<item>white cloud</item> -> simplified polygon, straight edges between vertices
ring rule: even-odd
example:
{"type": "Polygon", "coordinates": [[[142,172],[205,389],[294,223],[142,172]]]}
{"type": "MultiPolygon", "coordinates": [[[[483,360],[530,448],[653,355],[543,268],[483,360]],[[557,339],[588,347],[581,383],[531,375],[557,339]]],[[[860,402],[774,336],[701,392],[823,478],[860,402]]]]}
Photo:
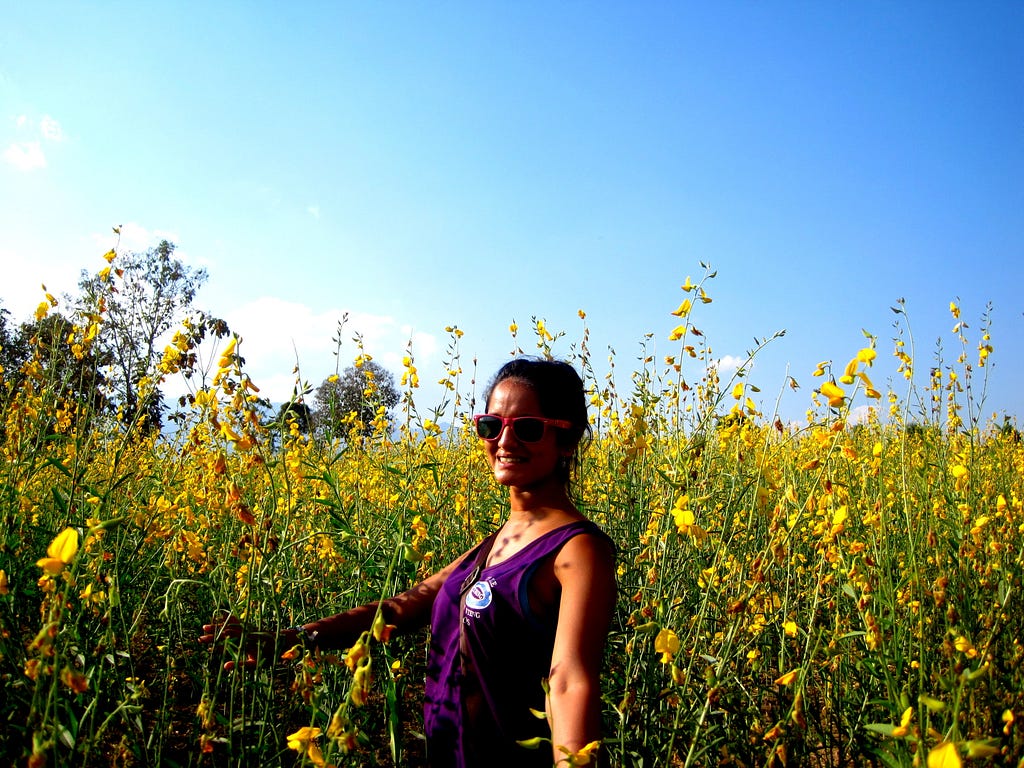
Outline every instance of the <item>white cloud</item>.
{"type": "Polygon", "coordinates": [[[873,413],[878,412],[875,407],[868,405],[862,405],[851,409],[845,422],[850,425],[861,424],[866,424],[870,422],[873,413]]]}
{"type": "Polygon", "coordinates": [[[3,159],[9,164],[22,171],[30,171],[47,167],[46,158],[38,141],[12,143],[3,153],[3,159]]]}
{"type": "MultiPolygon", "coordinates": [[[[125,224],[114,225],[119,229],[119,234],[113,232],[113,227],[105,232],[92,234],[91,238],[94,243],[105,252],[116,244],[118,252],[126,252],[131,251],[142,252],[156,246],[160,241],[165,240],[177,244],[178,234],[172,231],[156,229],[151,230],[135,222],[129,222],[125,224]]],[[[176,256],[180,258],[180,254],[176,252],[176,256]]]]}
{"type": "Polygon", "coordinates": [[[274,402],[281,402],[290,398],[297,381],[316,387],[328,376],[349,366],[359,352],[354,337],[360,334],[365,352],[398,377],[401,372],[401,360],[411,337],[416,364],[422,370],[436,356],[438,345],[436,338],[426,333],[416,333],[390,316],[351,312],[340,331],[341,345],[339,352],[334,338],[339,337],[338,323],[346,313],[342,308],[317,312],[305,305],[272,297],[262,297],[225,312],[224,317],[233,331],[241,337],[239,352],[246,360],[246,371],[261,390],[260,394],[274,402]]]}
{"type": "MultiPolygon", "coordinates": [[[[181,247],[180,233],[171,230],[157,229],[149,229],[135,222],[130,222],[126,224],[114,225],[105,231],[92,233],[89,238],[95,247],[97,257],[113,248],[120,254],[131,252],[143,253],[157,246],[163,239],[177,246],[173,256],[187,266],[195,268],[209,266],[209,260],[204,258],[196,258],[185,248],[181,247]],[[119,234],[112,232],[115,225],[120,230],[119,234]]],[[[99,264],[98,269],[106,264],[99,264]]]]}
{"type": "Polygon", "coordinates": [[[717,370],[720,377],[730,376],[746,363],[747,358],[730,355],[725,355],[717,360],[714,366],[717,370]]]}
{"type": "MultiPolygon", "coordinates": [[[[61,299],[64,292],[74,293],[77,286],[80,265],[75,263],[72,258],[33,243],[28,245],[6,243],[0,246],[0,261],[4,266],[4,270],[0,300],[16,322],[28,321],[47,291],[61,299]]],[[[66,252],[72,252],[74,247],[68,247],[66,252]]]]}
{"type": "Polygon", "coordinates": [[[58,121],[46,114],[42,119],[40,123],[40,131],[43,137],[51,141],[60,142],[65,139],[63,131],[58,121]]]}
{"type": "Polygon", "coordinates": [[[320,218],[320,207],[317,205],[311,205],[307,207],[307,212],[317,220],[321,219],[320,218]]]}
{"type": "Polygon", "coordinates": [[[11,143],[4,152],[2,156],[5,162],[21,171],[28,172],[47,167],[47,162],[40,138],[52,142],[63,142],[65,135],[58,121],[46,114],[38,123],[27,115],[20,115],[14,120],[17,130],[26,140],[11,143]]]}

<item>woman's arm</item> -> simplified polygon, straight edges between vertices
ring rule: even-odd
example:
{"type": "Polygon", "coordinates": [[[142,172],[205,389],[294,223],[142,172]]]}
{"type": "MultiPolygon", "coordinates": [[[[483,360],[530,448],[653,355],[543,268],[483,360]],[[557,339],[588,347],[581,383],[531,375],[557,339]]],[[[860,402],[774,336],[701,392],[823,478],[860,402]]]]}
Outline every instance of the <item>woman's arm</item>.
{"type": "Polygon", "coordinates": [[[608,542],[600,537],[584,534],[572,538],[561,548],[554,562],[554,573],[561,586],[560,608],[549,678],[550,691],[548,706],[555,763],[566,760],[567,751],[576,752],[600,738],[600,677],[605,641],[614,611],[616,596],[614,553],[608,542]]]}
{"type": "MultiPolygon", "coordinates": [[[[312,621],[298,627],[272,631],[251,630],[232,616],[204,625],[199,642],[206,644],[218,644],[228,638],[242,638],[247,646],[242,665],[255,666],[258,658],[273,659],[282,651],[298,643],[302,634],[311,645],[324,649],[341,649],[351,647],[364,631],[371,630],[379,602],[372,602],[331,616],[312,621]]],[[[410,589],[380,603],[384,622],[395,626],[398,633],[414,631],[428,624],[434,599],[453,569],[465,558],[465,553],[447,566],[410,589]]],[[[224,665],[226,669],[234,669],[235,663],[231,660],[224,665]]]]}
{"type": "Polygon", "coordinates": [[[368,603],[332,616],[319,619],[301,626],[310,642],[320,648],[345,648],[351,646],[363,632],[370,629],[379,606],[384,622],[395,627],[395,633],[411,632],[426,626],[429,622],[434,599],[452,571],[464,557],[465,553],[447,566],[410,589],[384,601],[368,603]]]}

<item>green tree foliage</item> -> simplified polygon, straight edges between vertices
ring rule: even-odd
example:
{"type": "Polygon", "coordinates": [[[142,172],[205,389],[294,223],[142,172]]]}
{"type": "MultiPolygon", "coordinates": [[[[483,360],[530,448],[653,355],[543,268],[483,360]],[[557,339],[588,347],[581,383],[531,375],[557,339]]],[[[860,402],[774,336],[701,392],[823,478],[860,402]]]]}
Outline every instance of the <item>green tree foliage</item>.
{"type": "Polygon", "coordinates": [[[314,399],[315,403],[314,422],[317,433],[324,437],[346,438],[354,427],[366,438],[374,433],[378,412],[382,407],[390,424],[390,412],[398,402],[400,397],[392,373],[371,360],[365,360],[360,365],[347,367],[340,376],[327,378],[316,390],[314,399]]]}
{"type": "Polygon", "coordinates": [[[16,354],[27,353],[18,369],[10,373],[11,394],[27,386],[44,391],[50,425],[57,411],[67,411],[68,417],[81,428],[107,407],[106,382],[99,362],[90,349],[76,349],[67,341],[74,331],[75,325],[60,313],[53,312],[39,320],[22,324],[13,339],[16,354]]]}
{"type": "Polygon", "coordinates": [[[83,272],[79,283],[82,306],[88,309],[102,304],[104,329],[98,341],[97,355],[109,368],[109,383],[115,403],[123,408],[126,420],[130,422],[139,417],[146,427],[159,428],[162,423],[163,405],[158,391],[144,403],[139,402],[138,385],[142,378],[152,374],[159,356],[157,344],[170,329],[188,315],[197,292],[207,278],[206,270],[190,268],[174,257],[175,245],[165,240],[143,253],[129,252],[117,257],[114,266],[117,279],[112,280],[83,272]]]}
{"type": "Polygon", "coordinates": [[[275,420],[282,428],[286,428],[291,421],[295,421],[297,425],[299,432],[303,434],[309,434],[313,423],[313,411],[308,405],[303,402],[290,401],[281,405],[275,420]]]}
{"type": "Polygon", "coordinates": [[[18,381],[20,368],[27,360],[30,354],[27,340],[19,328],[11,322],[11,313],[0,304],[0,381],[11,383],[18,381]]]}
{"type": "Polygon", "coordinates": [[[313,409],[304,402],[292,400],[281,404],[276,413],[272,415],[269,412],[269,403],[267,403],[267,414],[264,425],[268,430],[271,448],[276,449],[283,444],[292,431],[293,424],[300,434],[307,435],[312,434],[315,416],[313,409]]]}

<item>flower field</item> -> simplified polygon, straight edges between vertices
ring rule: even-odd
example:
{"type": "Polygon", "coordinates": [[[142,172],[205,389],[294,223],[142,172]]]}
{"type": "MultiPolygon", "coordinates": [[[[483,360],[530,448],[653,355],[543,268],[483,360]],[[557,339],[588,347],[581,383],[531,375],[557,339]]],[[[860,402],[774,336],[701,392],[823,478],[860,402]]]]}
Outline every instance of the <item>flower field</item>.
{"type": "MultiPolygon", "coordinates": [[[[1024,445],[1011,426],[975,423],[969,383],[986,373],[991,340],[953,328],[962,355],[920,379],[910,336],[900,331],[891,345],[906,390],[888,391],[871,376],[882,345],[868,336],[863,347],[821,352],[841,359],[798,376],[809,411],[799,427],[757,410],[756,387],[797,385],[796,381],[753,383],[746,367],[728,376],[717,371],[709,343],[695,323],[713,285],[707,272],[695,285],[688,277],[674,319],[656,332],[677,345],[674,356],[641,358],[633,371],[596,374],[588,330],[563,353],[541,320],[511,334],[529,353],[563,355],[582,372],[591,393],[594,434],[574,489],[581,507],[609,533],[619,548],[619,602],[604,666],[604,762],[615,766],[895,766],[1024,765],[1024,607],[1024,445]],[[873,416],[854,422],[847,415],[866,404],[873,416]]],[[[462,371],[461,333],[452,327],[441,378],[447,402],[421,404],[414,350],[407,350],[395,423],[353,424],[347,439],[313,439],[292,422],[269,419],[242,362],[243,341],[232,340],[209,356],[205,375],[190,378],[174,432],[157,433],[70,396],[50,346],[39,343],[18,376],[2,371],[0,445],[0,762],[28,766],[418,765],[423,756],[419,734],[425,634],[391,638],[377,630],[346,653],[312,656],[300,647],[276,649],[277,663],[225,672],[239,648],[199,645],[200,625],[229,612],[252,627],[286,627],[400,591],[445,564],[500,523],[505,504],[470,430],[476,371],[462,371]]],[[[142,400],[180,372],[183,357],[201,354],[195,338],[179,332],[139,392],[142,400]]],[[[102,305],[78,319],[66,343],[83,355],[105,331],[102,305]]],[[[579,753],[561,764],[584,764],[595,756],[579,753]]]]}

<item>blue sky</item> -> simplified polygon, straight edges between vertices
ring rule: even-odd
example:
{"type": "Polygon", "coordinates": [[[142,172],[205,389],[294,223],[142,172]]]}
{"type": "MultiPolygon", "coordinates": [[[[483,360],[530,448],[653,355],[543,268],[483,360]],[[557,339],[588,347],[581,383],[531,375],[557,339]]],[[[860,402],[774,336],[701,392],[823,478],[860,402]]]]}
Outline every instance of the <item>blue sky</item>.
{"type": "Polygon", "coordinates": [[[800,419],[809,405],[816,363],[831,358],[840,369],[864,343],[862,328],[879,337],[874,383],[884,390],[892,378],[893,304],[904,298],[921,369],[928,370],[939,337],[948,359],[956,356],[949,303],[959,301],[973,346],[987,302],[992,302],[992,354],[985,413],[1024,415],[1020,383],[1024,369],[1024,5],[1015,2],[715,3],[25,3],[4,1],[0,46],[0,301],[20,320],[40,301],[42,282],[54,293],[73,289],[80,269],[97,270],[119,224],[123,250],[145,250],[163,237],[177,243],[179,257],[210,272],[197,303],[231,322],[255,380],[276,401],[291,394],[296,354],[305,379],[316,385],[334,369],[331,338],[342,312],[350,312],[342,363],[356,354],[350,331],[361,330],[370,354],[397,373],[410,337],[424,386],[420,407],[432,404],[449,325],[462,329],[462,364],[468,375],[475,356],[484,379],[514,348],[507,326],[516,320],[522,343],[532,315],[567,334],[554,348],[565,355],[579,338],[583,308],[598,367],[614,347],[619,389],[625,391],[646,334],[657,357],[678,351],[668,339],[684,279],[708,262],[719,274],[706,288],[714,301],[693,317],[725,369],[760,337],[787,332],[758,357],[749,377],[769,414],[780,394],[783,418],[800,419]],[[795,393],[784,386],[787,370],[802,386],[795,393]]]}

